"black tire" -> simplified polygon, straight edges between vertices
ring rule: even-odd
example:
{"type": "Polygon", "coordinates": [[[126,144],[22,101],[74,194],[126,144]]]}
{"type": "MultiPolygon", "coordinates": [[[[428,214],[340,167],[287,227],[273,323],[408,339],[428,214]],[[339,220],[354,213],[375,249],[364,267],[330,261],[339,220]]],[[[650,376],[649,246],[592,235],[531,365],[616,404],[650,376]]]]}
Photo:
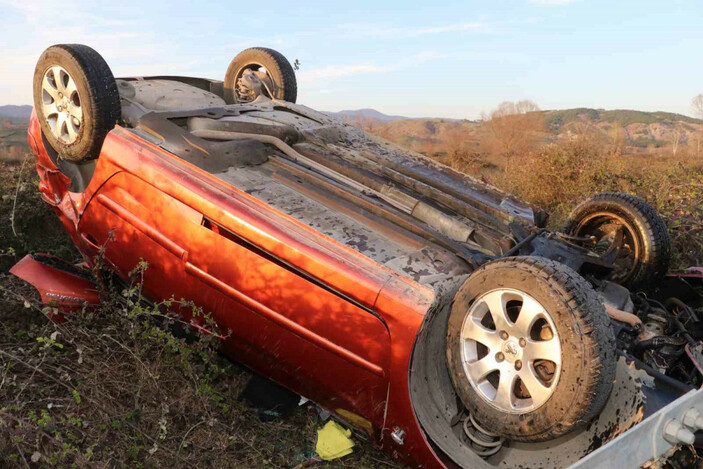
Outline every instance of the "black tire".
{"type": "Polygon", "coordinates": [[[269,97],[295,103],[297,98],[297,83],[294,69],[285,57],[280,53],[272,49],[260,47],[254,47],[245,50],[238,54],[230,63],[224,81],[224,100],[230,104],[239,102],[236,87],[237,81],[246,69],[257,70],[262,67],[266,69],[269,78],[273,81],[274,89],[271,90],[274,96],[269,97]]]}
{"type": "Polygon", "coordinates": [[[644,288],[663,277],[668,271],[671,247],[667,228],[665,222],[647,202],[631,195],[622,193],[601,193],[581,202],[571,213],[563,232],[575,236],[603,235],[605,226],[624,226],[625,241],[633,245],[625,253],[627,258],[621,256],[618,267],[613,274],[612,280],[635,291],[644,288]]]}
{"type": "Polygon", "coordinates": [[[98,158],[106,134],[115,126],[121,115],[120,99],[114,77],[108,65],[99,53],[87,46],[79,44],[58,44],[50,47],[43,52],[36,66],[33,81],[34,104],[43,134],[48,142],[61,158],[72,161],[80,161],[98,158]],[[68,98],[78,100],[82,113],[82,119],[74,141],[67,142],[54,135],[48,116],[44,115],[43,106],[45,98],[42,85],[45,73],[53,66],[62,67],[75,83],[78,98],[68,98]]]}
{"type": "MultiPolygon", "coordinates": [[[[578,273],[561,263],[538,257],[516,257],[501,259],[487,264],[470,275],[455,297],[448,322],[447,339],[447,357],[449,371],[457,394],[470,413],[487,430],[513,440],[530,442],[550,440],[583,426],[600,413],[612,390],[616,361],[615,338],[603,306],[594,290],[578,273]],[[550,396],[538,408],[523,412],[507,412],[494,407],[475,390],[465,370],[462,348],[465,344],[461,336],[465,318],[472,305],[481,295],[499,289],[510,289],[525,292],[542,305],[554,324],[561,349],[561,369],[554,383],[550,396]]],[[[518,385],[511,392],[518,392],[518,385]]]]}

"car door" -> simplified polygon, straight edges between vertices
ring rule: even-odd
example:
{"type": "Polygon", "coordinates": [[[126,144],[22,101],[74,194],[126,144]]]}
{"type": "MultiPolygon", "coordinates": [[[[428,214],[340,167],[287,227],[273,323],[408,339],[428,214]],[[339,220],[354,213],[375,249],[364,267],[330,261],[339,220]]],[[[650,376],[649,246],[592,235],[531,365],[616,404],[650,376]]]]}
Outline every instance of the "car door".
{"type": "Polygon", "coordinates": [[[148,265],[144,278],[144,291],[155,299],[184,298],[195,302],[213,315],[221,328],[231,331],[223,346],[234,358],[291,389],[354,420],[358,416],[364,429],[381,425],[386,401],[389,352],[389,335],[384,323],[372,310],[327,286],[325,282],[307,275],[304,269],[257,247],[256,240],[244,238],[182,201],[136,175],[123,171],[114,175],[99,188],[82,215],[79,228],[82,237],[94,246],[105,245],[105,258],[124,279],[142,258],[148,265]]]}

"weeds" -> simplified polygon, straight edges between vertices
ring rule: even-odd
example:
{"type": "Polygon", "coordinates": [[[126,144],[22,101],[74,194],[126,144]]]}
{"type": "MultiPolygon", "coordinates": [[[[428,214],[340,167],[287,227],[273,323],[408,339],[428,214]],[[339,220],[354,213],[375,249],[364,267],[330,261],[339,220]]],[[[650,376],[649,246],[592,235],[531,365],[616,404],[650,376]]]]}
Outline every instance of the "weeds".
{"type": "Polygon", "coordinates": [[[549,144],[514,159],[519,162],[511,166],[511,171],[493,170],[488,162],[492,160],[499,169],[504,163],[502,158],[483,155],[481,165],[470,164],[464,159],[448,162],[457,168],[480,176],[496,186],[522,199],[545,209],[550,213],[550,227],[558,229],[565,221],[569,213],[578,202],[592,195],[603,192],[625,192],[641,197],[653,205],[666,221],[672,242],[672,269],[680,270],[693,265],[703,265],[703,159],[692,157],[675,157],[663,155],[623,155],[610,143],[586,136],[565,142],[549,144]]]}

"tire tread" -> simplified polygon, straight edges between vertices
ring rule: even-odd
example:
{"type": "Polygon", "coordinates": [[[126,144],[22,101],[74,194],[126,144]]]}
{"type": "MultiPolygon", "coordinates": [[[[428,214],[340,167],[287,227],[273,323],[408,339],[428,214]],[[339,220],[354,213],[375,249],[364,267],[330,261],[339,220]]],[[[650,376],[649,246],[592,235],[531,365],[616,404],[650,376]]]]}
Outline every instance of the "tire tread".
{"type": "Polygon", "coordinates": [[[565,233],[574,235],[581,219],[588,214],[607,206],[617,205],[631,217],[635,217],[644,228],[643,241],[647,246],[650,253],[643,266],[632,278],[627,281],[625,286],[632,289],[642,289],[661,279],[668,271],[671,252],[671,244],[666,224],[653,207],[642,199],[626,193],[610,192],[595,195],[579,203],[570,214],[564,229],[565,233]]]}

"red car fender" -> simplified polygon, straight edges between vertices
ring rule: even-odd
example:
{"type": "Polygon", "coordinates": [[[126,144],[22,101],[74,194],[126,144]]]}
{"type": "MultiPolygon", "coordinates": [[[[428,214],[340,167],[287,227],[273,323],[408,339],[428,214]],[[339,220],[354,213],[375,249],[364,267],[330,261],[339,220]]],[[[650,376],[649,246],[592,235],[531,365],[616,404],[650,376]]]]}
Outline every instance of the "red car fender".
{"type": "Polygon", "coordinates": [[[430,468],[443,468],[448,466],[432,449],[416,417],[411,400],[409,381],[410,366],[416,338],[425,318],[435,299],[434,291],[402,277],[394,277],[383,288],[376,303],[376,309],[385,319],[391,335],[391,363],[389,381],[389,394],[384,425],[382,432],[382,447],[408,465],[430,468]]]}
{"type": "Polygon", "coordinates": [[[62,318],[61,313],[70,313],[79,310],[85,305],[95,305],[99,303],[99,295],[95,284],[88,279],[89,271],[85,271],[87,275],[79,275],[77,267],[75,273],[60,267],[61,262],[52,256],[44,254],[36,254],[26,256],[11,268],[9,272],[33,286],[38,292],[43,303],[55,307],[59,314],[51,313],[51,318],[57,320],[62,318]]]}

